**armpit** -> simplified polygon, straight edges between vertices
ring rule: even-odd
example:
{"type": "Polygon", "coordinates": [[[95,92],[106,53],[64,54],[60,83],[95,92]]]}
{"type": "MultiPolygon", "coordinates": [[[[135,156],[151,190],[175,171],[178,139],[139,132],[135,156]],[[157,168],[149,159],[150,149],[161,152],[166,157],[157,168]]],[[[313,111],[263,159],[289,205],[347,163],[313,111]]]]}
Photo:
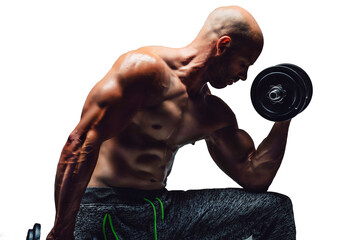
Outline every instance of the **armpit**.
{"type": "Polygon", "coordinates": [[[205,98],[205,102],[207,106],[208,110],[208,113],[212,115],[210,116],[223,127],[229,126],[233,126],[234,128],[238,128],[236,117],[234,113],[231,109],[223,100],[216,96],[212,95],[207,95],[205,98]]]}

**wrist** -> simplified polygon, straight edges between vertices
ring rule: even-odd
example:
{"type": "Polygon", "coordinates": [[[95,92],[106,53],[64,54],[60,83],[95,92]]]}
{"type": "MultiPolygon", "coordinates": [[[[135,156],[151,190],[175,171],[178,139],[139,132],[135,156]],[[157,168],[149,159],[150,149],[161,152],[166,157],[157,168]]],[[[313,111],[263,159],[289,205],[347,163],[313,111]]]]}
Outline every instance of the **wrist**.
{"type": "Polygon", "coordinates": [[[54,238],[52,239],[61,240],[68,240],[74,239],[74,235],[73,234],[75,226],[75,224],[68,223],[64,223],[56,222],[53,227],[50,233],[54,238]]]}
{"type": "Polygon", "coordinates": [[[291,120],[291,119],[288,120],[279,122],[276,122],[275,121],[274,126],[282,128],[288,128],[290,124],[291,120]]]}
{"type": "Polygon", "coordinates": [[[284,121],[274,122],[277,124],[289,124],[290,123],[292,119],[289,119],[284,121]]]}
{"type": "Polygon", "coordinates": [[[67,230],[61,231],[55,231],[55,225],[54,227],[47,236],[46,239],[47,240],[75,240],[75,238],[73,234],[73,231],[65,231],[67,230]]]}

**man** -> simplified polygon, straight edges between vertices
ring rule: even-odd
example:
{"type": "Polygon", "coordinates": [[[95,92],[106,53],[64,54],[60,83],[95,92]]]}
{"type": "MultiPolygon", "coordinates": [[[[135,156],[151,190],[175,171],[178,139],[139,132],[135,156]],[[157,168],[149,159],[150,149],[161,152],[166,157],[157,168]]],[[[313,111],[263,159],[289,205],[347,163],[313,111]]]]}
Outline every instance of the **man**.
{"type": "Polygon", "coordinates": [[[218,8],[211,13],[197,37],[190,45],[179,49],[160,47],[144,47],[121,56],[102,80],[96,84],[87,97],[80,121],[69,137],[62,151],[57,170],[55,189],[56,219],[47,239],[74,239],[74,228],[76,239],[85,239],[89,234],[106,239],[208,239],[295,239],[295,229],[291,201],[285,196],[274,193],[265,193],[274,178],[283,158],[290,121],[276,122],[267,137],[256,149],[250,136],[243,130],[238,129],[235,115],[223,101],[209,92],[207,82],[216,88],[223,88],[239,80],[246,80],[248,68],[254,63],[262,51],[263,43],[262,33],[254,18],[245,10],[236,6],[218,8]],[[206,141],[211,156],[219,167],[244,189],[216,189],[192,191],[166,191],[166,179],[170,174],[176,152],[183,146],[203,139],[206,141]]]}

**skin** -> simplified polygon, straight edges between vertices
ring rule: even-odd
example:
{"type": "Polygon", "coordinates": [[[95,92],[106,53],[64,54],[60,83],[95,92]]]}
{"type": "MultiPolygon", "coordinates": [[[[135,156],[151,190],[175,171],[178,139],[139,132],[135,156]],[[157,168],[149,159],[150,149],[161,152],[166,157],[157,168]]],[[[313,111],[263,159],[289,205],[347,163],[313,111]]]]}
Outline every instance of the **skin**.
{"type": "Polygon", "coordinates": [[[238,128],[235,116],[231,109],[219,98],[210,93],[207,82],[216,88],[223,88],[239,80],[246,80],[248,68],[254,63],[262,51],[263,41],[261,30],[253,17],[245,10],[236,6],[218,8],[210,14],[199,34],[192,43],[185,47],[177,49],[162,47],[144,47],[121,55],[111,69],[91,90],[85,102],[80,122],[71,133],[64,147],[58,164],[55,185],[56,216],[54,226],[46,239],[74,239],[73,233],[76,215],[86,187],[121,187],[152,190],[164,188],[172,167],[176,153],[182,146],[201,140],[205,140],[211,157],[224,172],[246,190],[259,192],[267,191],[279,168],[284,154],[290,121],[276,122],[268,135],[256,149],[250,136],[245,131],[238,128]]]}

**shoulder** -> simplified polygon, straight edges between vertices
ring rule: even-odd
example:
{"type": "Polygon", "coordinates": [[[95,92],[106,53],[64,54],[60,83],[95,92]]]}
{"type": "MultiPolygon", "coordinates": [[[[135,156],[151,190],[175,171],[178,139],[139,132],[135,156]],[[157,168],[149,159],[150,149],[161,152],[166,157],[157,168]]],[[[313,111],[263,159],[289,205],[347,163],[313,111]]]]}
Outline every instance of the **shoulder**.
{"type": "Polygon", "coordinates": [[[117,82],[123,91],[130,94],[141,94],[149,100],[154,100],[154,98],[160,98],[163,94],[170,84],[169,70],[162,58],[148,48],[141,48],[135,51],[131,51],[121,56],[112,68],[113,75],[115,73],[117,82]]]}
{"type": "Polygon", "coordinates": [[[130,84],[134,82],[143,84],[161,82],[164,84],[166,80],[166,65],[162,59],[157,55],[147,48],[140,48],[140,49],[126,53],[127,54],[122,55],[114,65],[115,67],[114,71],[117,72],[118,75],[123,84],[129,83],[130,84]]]}
{"type": "Polygon", "coordinates": [[[166,67],[161,58],[150,52],[142,49],[138,49],[121,55],[104,78],[97,83],[90,92],[87,99],[85,109],[93,103],[96,103],[100,106],[105,106],[112,102],[116,102],[120,99],[125,99],[129,102],[133,102],[151,104],[157,102],[161,98],[162,94],[168,86],[165,67],[166,67]]]}
{"type": "Polygon", "coordinates": [[[146,101],[153,99],[162,95],[162,93],[169,85],[168,68],[167,70],[165,64],[161,58],[146,48],[143,48],[125,53],[117,60],[107,75],[101,80],[102,84],[99,84],[99,89],[101,93],[117,90],[119,96],[125,97],[127,96],[133,98],[146,98],[146,101]]]}

